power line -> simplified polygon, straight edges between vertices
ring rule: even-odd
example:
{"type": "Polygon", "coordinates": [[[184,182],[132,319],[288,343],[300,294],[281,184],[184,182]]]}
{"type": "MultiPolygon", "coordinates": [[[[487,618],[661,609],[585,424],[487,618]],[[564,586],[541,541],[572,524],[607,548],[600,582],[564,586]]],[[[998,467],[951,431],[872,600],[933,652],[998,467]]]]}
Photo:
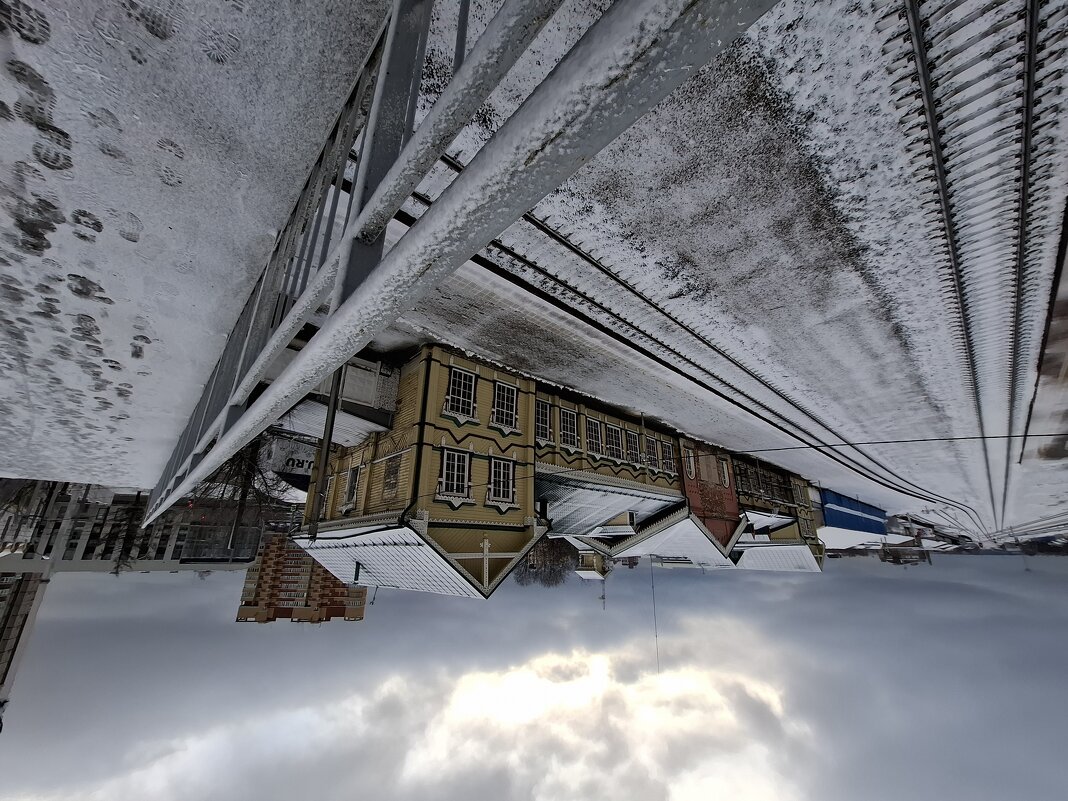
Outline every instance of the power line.
{"type": "Polygon", "coordinates": [[[985,435],[980,435],[956,437],[943,437],[899,439],[836,443],[823,445],[805,445],[743,450],[739,453],[762,453],[794,450],[851,447],[861,445],[906,444],[929,442],[948,442],[978,440],[990,440],[1022,438],[1068,437],[1068,433],[1052,433],[1046,434],[985,435]]]}

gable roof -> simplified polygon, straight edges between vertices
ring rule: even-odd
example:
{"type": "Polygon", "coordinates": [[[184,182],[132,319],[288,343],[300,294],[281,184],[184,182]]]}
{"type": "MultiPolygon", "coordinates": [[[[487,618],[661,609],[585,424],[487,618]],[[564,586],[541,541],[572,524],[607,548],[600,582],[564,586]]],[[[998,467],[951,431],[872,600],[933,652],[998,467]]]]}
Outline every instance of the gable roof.
{"type": "Polygon", "coordinates": [[[736,566],[743,569],[794,572],[821,572],[818,562],[807,545],[798,544],[796,545],[775,545],[751,547],[742,552],[736,566]]]}
{"type": "Polygon", "coordinates": [[[406,526],[385,527],[365,527],[335,530],[311,543],[306,537],[295,537],[294,541],[319,563],[340,580],[346,583],[465,597],[484,597],[482,593],[468,580],[441,553],[414,530],[406,526]]]}
{"type": "Polygon", "coordinates": [[[710,568],[733,568],[734,564],[724,553],[721,546],[694,515],[690,514],[680,519],[676,520],[665,527],[630,539],[612,550],[612,557],[617,558],[652,556],[671,558],[684,558],[698,566],[710,568]]]}

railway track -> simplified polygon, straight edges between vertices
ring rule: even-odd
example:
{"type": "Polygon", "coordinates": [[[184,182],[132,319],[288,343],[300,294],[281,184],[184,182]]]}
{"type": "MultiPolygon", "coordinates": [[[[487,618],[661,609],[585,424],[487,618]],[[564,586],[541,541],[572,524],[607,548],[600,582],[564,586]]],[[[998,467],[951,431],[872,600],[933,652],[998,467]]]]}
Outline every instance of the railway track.
{"type": "Polygon", "coordinates": [[[996,528],[1002,528],[1011,511],[1013,468],[1026,425],[1027,387],[1033,382],[1041,345],[1041,325],[1050,295],[1056,237],[1055,141],[1060,109],[1060,76],[1065,56],[1066,4],[1039,0],[977,3],[973,0],[887,0],[876,4],[882,15],[878,27],[885,37],[883,51],[897,90],[895,101],[917,176],[932,197],[931,223],[944,237],[942,264],[947,307],[955,317],[963,379],[973,400],[979,436],[1013,435],[1005,440],[983,440],[989,499],[996,528]]]}
{"type": "MultiPolygon", "coordinates": [[[[687,354],[658,338],[656,333],[644,329],[571,283],[551,272],[499,239],[493,241],[488,249],[494,258],[476,257],[475,262],[498,273],[510,273],[533,287],[546,290],[546,296],[573,313],[578,311],[591,318],[586,321],[608,325],[607,330],[625,331],[637,350],[657,358],[657,352],[684,366],[678,373],[745,410],[846,468],[889,489],[933,503],[949,505],[967,513],[979,527],[983,525],[973,509],[958,501],[933,492],[907,479],[858,446],[848,445],[861,459],[844,452],[838,447],[848,441],[827,423],[775,387],[767,380],[733,358],[626,282],[552,226],[528,213],[523,218],[523,222],[566,247],[643,305],[662,317],[673,327],[684,332],[721,358],[727,360],[825,433],[814,433],[794,419],[730,382],[687,354]]],[[[434,200],[418,192],[413,197],[422,206],[429,207],[434,200]]],[[[444,159],[451,170],[460,172],[464,166],[453,159],[444,159]]],[[[401,220],[410,225],[416,220],[401,220]]]]}

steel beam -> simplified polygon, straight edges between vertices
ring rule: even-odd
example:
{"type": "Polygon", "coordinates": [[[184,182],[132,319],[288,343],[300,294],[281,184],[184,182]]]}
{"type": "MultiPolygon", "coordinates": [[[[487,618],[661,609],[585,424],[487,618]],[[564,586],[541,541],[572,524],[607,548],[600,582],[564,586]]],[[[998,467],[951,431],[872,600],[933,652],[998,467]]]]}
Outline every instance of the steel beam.
{"type": "Polygon", "coordinates": [[[337,246],[263,348],[235,391],[234,402],[245,401],[270,366],[335,287],[340,266],[349,262],[355,232],[361,239],[373,241],[384,230],[387,223],[517,60],[563,0],[509,0],[494,17],[468,54],[464,63],[410,139],[371,197],[341,237],[337,246]]]}
{"type": "Polygon", "coordinates": [[[394,247],[232,429],[221,437],[203,461],[149,513],[149,521],[273,422],[434,285],[448,275],[586,163],[629,126],[736,39],[772,5],[775,0],[619,0],[591,28],[484,147],[435,204],[394,247]]]}

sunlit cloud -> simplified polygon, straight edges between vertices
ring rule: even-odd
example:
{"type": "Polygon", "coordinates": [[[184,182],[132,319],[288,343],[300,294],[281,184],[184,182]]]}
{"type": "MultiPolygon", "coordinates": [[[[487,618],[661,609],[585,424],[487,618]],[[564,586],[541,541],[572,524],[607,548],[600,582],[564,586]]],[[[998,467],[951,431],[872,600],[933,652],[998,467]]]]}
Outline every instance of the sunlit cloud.
{"type": "Polygon", "coordinates": [[[682,801],[715,799],[788,801],[800,797],[776,756],[783,733],[802,742],[805,728],[785,718],[783,698],[771,683],[736,670],[716,668],[711,639],[701,659],[656,669],[633,670],[645,660],[646,643],[629,642],[607,652],[549,652],[499,670],[472,671],[451,678],[442,672],[432,678],[398,675],[321,706],[270,711],[238,721],[218,723],[188,738],[140,744],[128,753],[123,770],[89,791],[63,794],[65,799],[159,800],[226,797],[285,798],[303,786],[316,786],[319,798],[349,798],[354,790],[390,798],[518,798],[591,801],[629,797],[682,801]],[[765,718],[779,734],[769,739],[765,718]]]}

